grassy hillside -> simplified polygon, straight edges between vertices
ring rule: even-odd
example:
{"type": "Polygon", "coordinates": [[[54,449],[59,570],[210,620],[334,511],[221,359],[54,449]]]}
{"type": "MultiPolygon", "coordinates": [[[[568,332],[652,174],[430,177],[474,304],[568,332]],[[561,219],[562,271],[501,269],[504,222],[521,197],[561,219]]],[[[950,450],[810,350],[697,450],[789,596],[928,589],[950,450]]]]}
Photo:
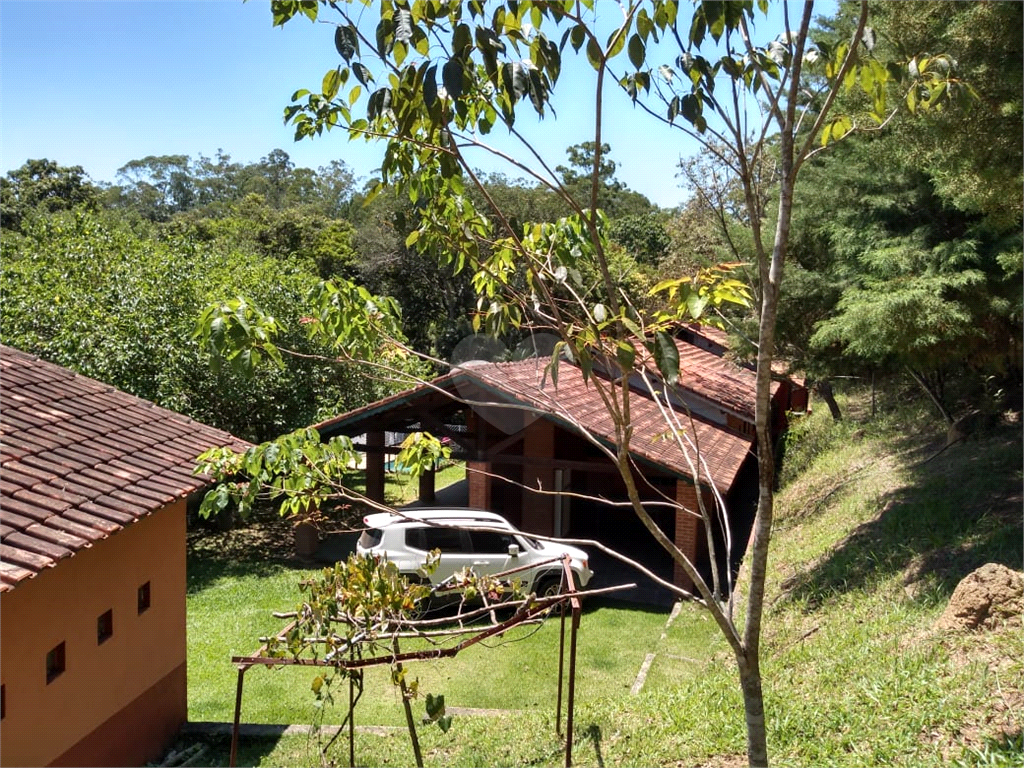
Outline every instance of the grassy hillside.
{"type": "MultiPolygon", "coordinates": [[[[1020,621],[976,632],[940,631],[934,627],[959,579],[986,562],[999,562],[1019,570],[1022,563],[1022,449],[1020,424],[1004,424],[947,447],[944,426],[913,402],[870,417],[866,397],[851,396],[842,401],[847,420],[835,425],[824,408],[797,424],[788,442],[777,502],[778,522],[771,556],[763,656],[770,753],[774,765],[1019,765],[1024,763],[1021,734],[1024,682],[1020,621]]],[[[576,716],[574,762],[578,765],[745,765],[742,707],[731,653],[699,608],[685,604],[679,614],[658,634],[656,625],[647,626],[643,647],[614,644],[615,653],[635,656],[618,663],[638,668],[646,654],[655,654],[643,691],[631,696],[622,685],[587,686],[601,679],[583,674],[576,716]]],[[[512,695],[506,716],[459,717],[449,733],[426,727],[421,733],[426,765],[558,765],[563,760],[548,700],[529,708],[512,695]]],[[[318,760],[312,738],[302,735],[245,740],[239,764],[307,765],[318,760]]],[[[357,763],[365,765],[405,765],[412,759],[405,733],[395,730],[357,736],[357,763]]],[[[460,670],[486,685],[504,656],[500,648],[477,668],[460,670]]],[[[190,596],[190,608],[207,603],[212,584],[190,596]]],[[[214,761],[226,757],[227,742],[214,742],[214,761]]],[[[639,633],[641,625],[624,610],[625,621],[639,633]]],[[[602,632],[616,632],[617,623],[598,623],[602,632]]],[[[341,765],[348,759],[345,748],[332,755],[341,765]]],[[[190,699],[202,696],[192,686],[190,699]]]]}

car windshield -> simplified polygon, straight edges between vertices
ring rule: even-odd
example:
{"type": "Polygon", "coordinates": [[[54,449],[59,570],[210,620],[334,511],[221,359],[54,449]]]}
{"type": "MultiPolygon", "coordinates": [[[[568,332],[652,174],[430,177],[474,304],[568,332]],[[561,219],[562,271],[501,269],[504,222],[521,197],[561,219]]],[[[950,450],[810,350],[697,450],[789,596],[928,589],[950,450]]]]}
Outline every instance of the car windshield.
{"type": "Polygon", "coordinates": [[[522,541],[527,543],[531,548],[540,550],[543,546],[539,540],[521,533],[517,534],[517,535],[522,541]]]}

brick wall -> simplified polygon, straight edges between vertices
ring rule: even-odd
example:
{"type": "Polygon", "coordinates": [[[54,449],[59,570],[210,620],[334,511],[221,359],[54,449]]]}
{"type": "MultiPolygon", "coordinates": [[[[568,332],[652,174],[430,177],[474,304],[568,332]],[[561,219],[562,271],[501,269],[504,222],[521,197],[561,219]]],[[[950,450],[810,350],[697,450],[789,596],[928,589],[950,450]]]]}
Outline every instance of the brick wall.
{"type": "MultiPolygon", "coordinates": [[[[553,535],[553,497],[532,491],[538,488],[548,492],[554,490],[554,471],[550,463],[534,465],[527,463],[523,471],[523,482],[526,487],[523,494],[522,529],[544,535],[553,535]]],[[[524,457],[542,459],[547,462],[554,457],[555,437],[555,424],[545,419],[538,419],[530,424],[525,430],[523,451],[524,457]]]]}
{"type": "MultiPolygon", "coordinates": [[[[697,516],[700,514],[695,487],[682,480],[677,480],[676,501],[689,511],[677,510],[676,515],[674,541],[677,546],[695,565],[701,548],[700,540],[703,535],[703,521],[697,516]]],[[[677,562],[674,567],[674,583],[684,589],[692,590],[694,585],[681,566],[677,562]]]]}

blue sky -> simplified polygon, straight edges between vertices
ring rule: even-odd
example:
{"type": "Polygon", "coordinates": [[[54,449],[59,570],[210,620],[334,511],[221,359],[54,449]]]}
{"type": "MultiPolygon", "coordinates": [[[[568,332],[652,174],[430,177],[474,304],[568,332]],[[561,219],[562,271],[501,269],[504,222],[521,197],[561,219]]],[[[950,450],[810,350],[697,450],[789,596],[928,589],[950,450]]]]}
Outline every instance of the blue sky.
{"type": "MultiPolygon", "coordinates": [[[[333,26],[297,18],[282,28],[273,28],[269,2],[230,0],[144,0],[52,2],[48,0],[3,0],[0,4],[0,169],[4,174],[32,158],[48,158],[64,165],[81,165],[95,181],[114,182],[118,167],[149,155],[180,154],[213,156],[220,149],[239,162],[253,162],[277,147],[286,151],[297,166],[316,168],[338,158],[347,162],[358,176],[369,178],[380,162],[383,146],[349,141],[340,133],[295,143],[292,130],[283,125],[282,112],[295,89],[318,87],[324,73],[340,61],[333,47],[333,26]]],[[[607,88],[608,108],[604,135],[619,166],[618,178],[662,206],[676,206],[687,197],[675,177],[676,162],[695,148],[679,131],[664,127],[635,110],[619,92],[607,88]]],[[[593,138],[591,96],[593,72],[584,61],[565,62],[554,102],[558,117],[539,121],[532,111],[523,110],[516,124],[537,140],[546,160],[553,166],[564,161],[566,146],[593,138]]],[[[485,170],[513,170],[482,159],[478,163],[485,170]]]]}

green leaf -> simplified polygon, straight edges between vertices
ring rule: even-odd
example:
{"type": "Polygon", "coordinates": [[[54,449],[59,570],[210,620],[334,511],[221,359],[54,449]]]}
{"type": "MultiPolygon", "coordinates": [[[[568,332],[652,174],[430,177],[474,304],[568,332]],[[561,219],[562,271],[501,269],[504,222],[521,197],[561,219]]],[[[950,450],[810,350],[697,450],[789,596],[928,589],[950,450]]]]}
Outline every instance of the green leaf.
{"type": "Polygon", "coordinates": [[[438,93],[436,77],[436,65],[429,65],[424,73],[422,89],[424,103],[428,108],[436,102],[438,93]]]}
{"type": "Polygon", "coordinates": [[[577,24],[569,33],[570,41],[575,51],[578,52],[587,38],[586,34],[587,30],[584,24],[577,24]]]}
{"type": "Polygon", "coordinates": [[[461,57],[466,48],[470,47],[473,42],[471,29],[467,24],[463,23],[456,26],[452,34],[452,54],[458,57],[461,57]]]}
{"type": "Polygon", "coordinates": [[[616,356],[620,367],[624,370],[631,370],[635,362],[636,350],[632,345],[624,341],[619,341],[616,348],[616,356]]]}
{"type": "Polygon", "coordinates": [[[413,35],[412,20],[412,16],[409,10],[404,8],[397,9],[394,23],[395,27],[395,37],[400,41],[407,44],[411,39],[413,35]]]}
{"type": "Polygon", "coordinates": [[[603,57],[603,53],[600,46],[594,38],[590,38],[587,44],[587,49],[586,51],[588,59],[592,66],[595,70],[600,69],[603,57]]]}
{"type": "Polygon", "coordinates": [[[435,696],[428,693],[425,698],[425,706],[428,717],[433,721],[445,714],[445,698],[443,694],[435,696]]]}
{"type": "Polygon", "coordinates": [[[656,331],[654,341],[654,350],[655,361],[659,371],[667,384],[674,385],[678,382],[679,374],[679,351],[672,337],[664,331],[656,331]]]}
{"type": "Polygon", "coordinates": [[[875,31],[870,27],[865,27],[863,31],[862,42],[868,51],[872,51],[875,47],[876,39],[875,31]]]}
{"type": "Polygon", "coordinates": [[[360,63],[357,62],[352,65],[352,70],[356,78],[363,86],[367,86],[369,81],[373,80],[372,76],[367,68],[360,63]]]}
{"type": "Polygon", "coordinates": [[[606,58],[611,59],[618,55],[624,49],[626,42],[626,33],[624,29],[619,29],[610,34],[606,44],[607,51],[606,58]]]}
{"type": "Polygon", "coordinates": [[[639,35],[635,34],[629,39],[628,54],[630,61],[635,68],[639,69],[644,65],[646,57],[646,47],[639,35]]]}
{"type": "Polygon", "coordinates": [[[347,62],[351,61],[352,56],[358,54],[358,38],[355,28],[350,25],[342,25],[337,28],[335,32],[335,45],[338,52],[343,58],[347,62]]]}
{"type": "Polygon", "coordinates": [[[459,59],[453,58],[446,63],[442,69],[442,80],[445,88],[449,96],[454,100],[459,99],[463,92],[463,64],[459,59]]]}
{"type": "Polygon", "coordinates": [[[333,100],[337,94],[341,84],[341,73],[339,68],[326,72],[323,79],[322,88],[324,99],[333,100]]]}

